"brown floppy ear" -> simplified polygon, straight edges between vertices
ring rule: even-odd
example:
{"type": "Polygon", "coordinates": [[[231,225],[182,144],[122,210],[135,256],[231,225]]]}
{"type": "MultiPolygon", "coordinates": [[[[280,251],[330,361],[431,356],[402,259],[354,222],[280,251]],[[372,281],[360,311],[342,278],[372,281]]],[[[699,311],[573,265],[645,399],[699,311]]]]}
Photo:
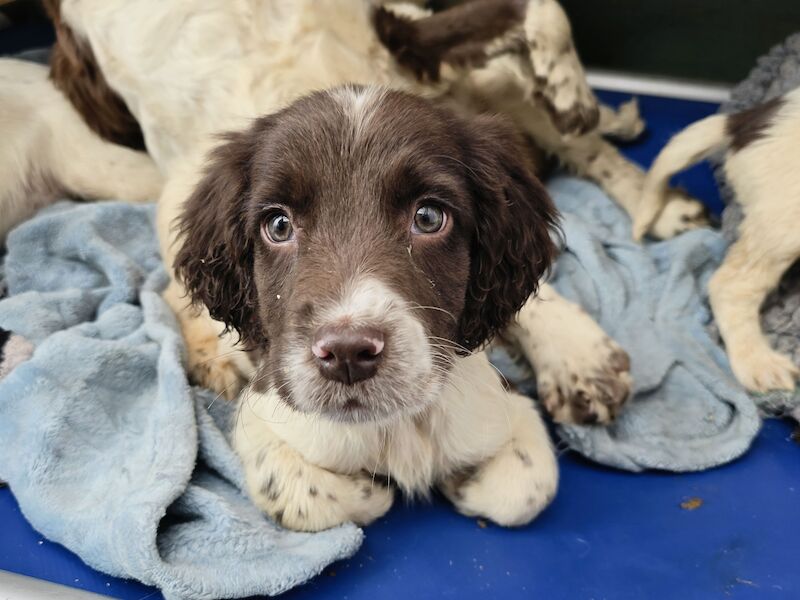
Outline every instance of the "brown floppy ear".
{"type": "Polygon", "coordinates": [[[254,258],[254,241],[248,230],[247,208],[252,176],[252,166],[258,134],[266,127],[266,119],[262,119],[252,128],[246,131],[226,135],[222,144],[210,153],[206,173],[193,193],[185,203],[177,222],[180,247],[174,263],[175,272],[189,293],[193,302],[205,305],[212,317],[224,323],[229,330],[235,330],[246,345],[252,347],[262,341],[262,330],[257,319],[258,307],[255,283],[252,279],[254,258]]]}
{"type": "Polygon", "coordinates": [[[471,272],[461,324],[462,345],[472,350],[491,340],[496,333],[506,327],[529,297],[537,291],[540,278],[547,272],[557,252],[557,246],[551,235],[557,231],[558,214],[548,194],[535,175],[522,139],[515,129],[503,119],[481,115],[470,124],[466,143],[475,208],[475,234],[471,250],[471,272]]]}

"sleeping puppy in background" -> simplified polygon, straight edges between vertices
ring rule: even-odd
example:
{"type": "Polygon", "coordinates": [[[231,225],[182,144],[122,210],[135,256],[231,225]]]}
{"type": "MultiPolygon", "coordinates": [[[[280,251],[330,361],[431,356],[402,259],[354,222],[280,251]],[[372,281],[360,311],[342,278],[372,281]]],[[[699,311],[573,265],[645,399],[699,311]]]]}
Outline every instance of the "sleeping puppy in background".
{"type": "Polygon", "coordinates": [[[712,116],[692,125],[676,136],[659,154],[645,182],[643,197],[634,220],[634,236],[640,240],[647,232],[663,206],[665,189],[672,174],[715,154],[725,151],[724,173],[745,213],[739,228],[739,238],[730,248],[722,264],[709,283],[710,302],[735,375],[749,391],[764,392],[772,389],[793,390],[800,370],[788,357],[772,349],[760,326],[760,308],[768,293],[774,289],[787,269],[800,258],[800,137],[800,88],[741,113],[712,116]]]}
{"type": "MultiPolygon", "coordinates": [[[[380,87],[345,86],[313,94],[229,137],[212,154],[207,171],[179,217],[179,234],[184,241],[176,257],[176,271],[194,299],[229,326],[260,359],[253,380],[241,395],[233,442],[244,464],[249,492],[256,504],[278,522],[292,529],[316,531],[349,521],[366,524],[387,512],[394,494],[375,477],[387,478],[409,496],[425,496],[438,487],[461,512],[511,526],[528,523],[552,500],[557,488],[557,462],[541,418],[529,399],[506,390],[481,348],[494,333],[506,329],[522,306],[520,320],[530,319],[531,297],[557,251],[551,236],[557,220],[552,202],[534,175],[517,133],[504,121],[493,117],[464,118],[418,97],[380,87]]],[[[564,325],[532,317],[542,336],[564,325]]]]}

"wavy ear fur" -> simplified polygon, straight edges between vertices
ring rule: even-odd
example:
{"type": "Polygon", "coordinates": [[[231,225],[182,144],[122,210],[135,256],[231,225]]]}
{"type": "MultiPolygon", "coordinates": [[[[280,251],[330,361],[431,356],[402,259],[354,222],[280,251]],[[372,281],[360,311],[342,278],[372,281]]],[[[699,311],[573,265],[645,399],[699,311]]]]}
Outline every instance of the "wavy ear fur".
{"type": "Polygon", "coordinates": [[[175,259],[174,267],[178,277],[184,285],[195,303],[205,305],[213,318],[222,322],[230,329],[236,330],[247,346],[252,347],[263,341],[258,315],[258,302],[255,283],[252,279],[254,256],[254,242],[248,231],[247,204],[252,179],[253,159],[257,138],[268,125],[268,119],[262,119],[251,129],[225,136],[224,142],[211,153],[206,173],[193,193],[186,202],[177,223],[181,247],[175,259]]]}
{"type": "Polygon", "coordinates": [[[540,278],[545,275],[557,253],[557,246],[551,235],[557,230],[558,214],[547,192],[535,176],[522,140],[517,131],[502,118],[482,116],[472,122],[467,148],[470,155],[471,177],[476,206],[475,217],[476,230],[471,255],[471,273],[461,325],[462,344],[472,350],[489,341],[501,330],[506,327],[530,296],[537,291],[540,278]]]}

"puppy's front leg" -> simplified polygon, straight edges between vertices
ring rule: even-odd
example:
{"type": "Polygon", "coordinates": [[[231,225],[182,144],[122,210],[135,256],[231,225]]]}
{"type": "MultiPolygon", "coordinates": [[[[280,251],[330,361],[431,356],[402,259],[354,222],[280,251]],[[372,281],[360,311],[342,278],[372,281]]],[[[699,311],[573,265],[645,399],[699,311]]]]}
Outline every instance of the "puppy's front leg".
{"type": "MultiPolygon", "coordinates": [[[[242,460],[248,492],[254,503],[277,523],[289,529],[301,531],[320,531],[351,521],[361,525],[366,525],[386,513],[393,503],[393,491],[365,472],[350,474],[336,473],[312,464],[274,432],[264,414],[254,409],[252,403],[258,403],[259,395],[250,396],[246,389],[242,396],[233,442],[234,448],[242,460]]],[[[287,415],[278,409],[273,417],[277,421],[284,420],[287,415]]],[[[313,428],[307,435],[313,435],[313,428]]]]}
{"type": "Polygon", "coordinates": [[[440,489],[463,515],[487,517],[502,526],[519,526],[527,524],[547,506],[555,496],[558,483],[558,470],[556,458],[548,434],[539,414],[530,399],[515,393],[510,393],[506,395],[505,404],[511,429],[511,438],[495,455],[479,466],[462,471],[448,478],[440,484],[440,489]]]}
{"type": "Polygon", "coordinates": [[[518,315],[516,322],[507,332],[532,364],[536,375],[539,397],[556,422],[581,424],[608,423],[613,419],[630,395],[632,383],[629,358],[623,349],[607,335],[593,319],[577,305],[563,298],[551,286],[544,284],[537,296],[529,299],[518,315]]]}

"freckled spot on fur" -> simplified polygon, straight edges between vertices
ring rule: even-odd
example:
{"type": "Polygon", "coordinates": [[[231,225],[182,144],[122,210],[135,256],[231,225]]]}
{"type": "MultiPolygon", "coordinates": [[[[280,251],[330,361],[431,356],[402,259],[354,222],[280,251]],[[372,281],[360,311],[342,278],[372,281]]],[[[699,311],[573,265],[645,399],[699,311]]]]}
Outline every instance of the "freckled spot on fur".
{"type": "Polygon", "coordinates": [[[526,501],[526,505],[530,507],[534,506],[536,504],[536,500],[534,496],[532,495],[531,495],[527,497],[526,501]]]}
{"type": "Polygon", "coordinates": [[[331,493],[327,493],[327,499],[331,501],[332,502],[336,502],[338,501],[337,497],[333,494],[331,493]]]}
{"type": "Polygon", "coordinates": [[[274,491],[268,495],[268,500],[272,502],[278,501],[277,500],[280,494],[276,491],[274,491]]]}
{"type": "Polygon", "coordinates": [[[301,509],[303,508],[298,508],[297,512],[299,520],[300,519],[305,519],[305,512],[301,509]]]}
{"type": "Polygon", "coordinates": [[[282,510],[277,510],[273,515],[273,520],[279,525],[283,525],[283,521],[284,511],[282,510]]]}
{"type": "Polygon", "coordinates": [[[302,467],[299,467],[297,471],[297,476],[298,478],[302,478],[304,473],[302,467]]]}
{"type": "Polygon", "coordinates": [[[529,467],[533,465],[532,461],[529,455],[526,451],[518,449],[519,448],[514,448],[514,452],[516,456],[517,456],[524,466],[529,467]]]}
{"type": "Polygon", "coordinates": [[[369,499],[373,493],[371,487],[367,486],[364,486],[361,491],[362,493],[362,499],[369,499]]]}
{"type": "Polygon", "coordinates": [[[265,449],[260,449],[256,457],[256,461],[255,462],[256,468],[260,468],[263,464],[266,458],[267,454],[267,450],[265,449]]]}
{"type": "Polygon", "coordinates": [[[309,488],[309,492],[308,492],[310,496],[315,497],[317,496],[318,492],[317,488],[314,486],[310,486],[309,488]]]}
{"type": "Polygon", "coordinates": [[[260,494],[266,496],[270,495],[273,490],[274,484],[274,476],[270,475],[262,484],[260,488],[260,494]]]}

